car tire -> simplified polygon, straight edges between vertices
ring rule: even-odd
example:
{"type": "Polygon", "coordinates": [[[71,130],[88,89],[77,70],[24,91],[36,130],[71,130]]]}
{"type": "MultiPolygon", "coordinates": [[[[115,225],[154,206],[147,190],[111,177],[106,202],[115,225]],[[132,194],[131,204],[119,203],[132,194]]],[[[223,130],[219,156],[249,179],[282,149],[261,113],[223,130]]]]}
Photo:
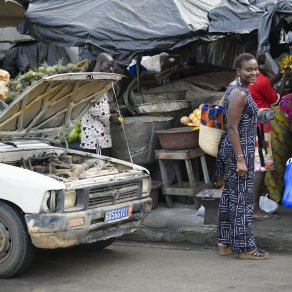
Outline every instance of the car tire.
{"type": "Polygon", "coordinates": [[[4,279],[9,278],[21,273],[28,268],[32,261],[34,257],[35,250],[32,244],[25,224],[24,219],[13,207],[5,203],[0,201],[0,278],[4,279]]]}
{"type": "Polygon", "coordinates": [[[117,238],[109,238],[111,239],[103,240],[89,244],[83,244],[78,246],[78,248],[85,250],[101,250],[111,245],[116,239],[117,238]]]}

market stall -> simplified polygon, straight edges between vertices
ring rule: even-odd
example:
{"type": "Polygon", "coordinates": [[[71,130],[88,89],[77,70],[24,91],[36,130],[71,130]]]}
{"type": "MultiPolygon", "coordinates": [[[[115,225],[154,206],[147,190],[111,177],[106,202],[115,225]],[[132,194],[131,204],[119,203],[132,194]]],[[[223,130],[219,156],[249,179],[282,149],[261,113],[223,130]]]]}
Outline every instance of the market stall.
{"type": "MultiPolygon", "coordinates": [[[[192,45],[197,42],[204,43],[220,39],[222,35],[210,34],[207,30],[209,22],[207,16],[209,10],[217,6],[222,1],[167,1],[159,2],[152,0],[142,1],[96,1],[96,2],[80,0],[70,1],[53,1],[35,0],[30,3],[25,14],[26,20],[18,29],[20,32],[29,34],[38,40],[64,45],[82,47],[82,57],[91,60],[101,51],[105,51],[111,54],[120,66],[128,66],[135,58],[137,74],[133,78],[137,86],[128,87],[123,97],[125,107],[124,122],[120,125],[113,125],[112,130],[114,153],[117,157],[148,166],[155,161],[155,151],[161,148],[158,139],[158,131],[179,127],[185,130],[187,126],[181,124],[180,120],[183,115],[190,120],[188,124],[193,128],[197,127],[192,117],[193,111],[203,102],[213,102],[221,98],[226,84],[233,78],[233,73],[228,72],[232,67],[232,57],[241,49],[239,45],[227,47],[237,49],[232,52],[228,51],[223,57],[225,45],[223,41],[219,46],[196,48],[192,45]],[[165,62],[153,75],[149,68],[145,74],[141,74],[141,68],[142,57],[155,55],[166,51],[165,62]],[[198,60],[207,53],[209,58],[216,55],[215,60],[198,60]],[[183,49],[188,50],[187,54],[181,53],[183,49]],[[223,63],[213,64],[223,59],[223,63]],[[177,59],[178,55],[187,57],[177,59]]],[[[114,102],[119,99],[116,95],[114,102]]]]}

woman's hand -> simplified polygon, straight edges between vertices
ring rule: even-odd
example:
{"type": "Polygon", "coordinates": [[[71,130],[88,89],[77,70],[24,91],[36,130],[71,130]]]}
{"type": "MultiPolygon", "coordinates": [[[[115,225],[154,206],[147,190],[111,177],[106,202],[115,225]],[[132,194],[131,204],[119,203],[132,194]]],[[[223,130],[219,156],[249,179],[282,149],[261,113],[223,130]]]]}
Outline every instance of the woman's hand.
{"type": "Polygon", "coordinates": [[[258,111],[258,116],[257,114],[258,122],[259,122],[263,124],[264,124],[271,121],[275,118],[275,113],[272,109],[268,108],[260,108],[258,111]]]}
{"type": "Polygon", "coordinates": [[[291,76],[292,72],[292,71],[289,67],[288,69],[286,69],[283,75],[283,77],[289,78],[291,76]]]}
{"type": "Polygon", "coordinates": [[[268,111],[266,110],[272,111],[271,108],[259,108],[258,110],[258,114],[259,114],[264,111],[268,111]]]}
{"type": "Polygon", "coordinates": [[[120,124],[119,118],[119,114],[117,113],[112,113],[110,116],[110,120],[112,123],[118,125],[116,124],[120,124]]]}
{"type": "Polygon", "coordinates": [[[241,158],[237,160],[237,166],[236,171],[239,176],[244,177],[247,175],[247,171],[248,171],[245,161],[243,158],[241,158]]]}
{"type": "Polygon", "coordinates": [[[114,114],[118,112],[118,109],[114,106],[111,104],[109,105],[110,113],[113,114],[114,114]]]}

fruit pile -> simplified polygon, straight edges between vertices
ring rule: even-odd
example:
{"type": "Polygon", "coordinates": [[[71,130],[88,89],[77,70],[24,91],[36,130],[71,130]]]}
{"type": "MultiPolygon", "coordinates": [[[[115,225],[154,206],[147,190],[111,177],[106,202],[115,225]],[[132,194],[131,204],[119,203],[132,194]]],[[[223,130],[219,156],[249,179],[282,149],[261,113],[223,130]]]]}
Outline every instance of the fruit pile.
{"type": "Polygon", "coordinates": [[[199,129],[200,125],[201,113],[201,109],[200,107],[196,109],[191,113],[190,112],[189,116],[182,116],[180,119],[181,124],[182,124],[186,126],[191,126],[197,128],[195,129],[199,129]]]}
{"type": "Polygon", "coordinates": [[[0,69],[0,98],[1,100],[5,100],[6,99],[9,92],[7,85],[10,81],[10,73],[5,70],[0,69]]]}
{"type": "Polygon", "coordinates": [[[23,74],[18,75],[15,79],[10,80],[7,86],[9,90],[8,95],[5,101],[8,104],[12,102],[16,97],[28,87],[32,85],[44,77],[50,76],[52,75],[64,73],[81,72],[86,71],[88,67],[88,60],[85,60],[77,64],[72,64],[70,63],[66,65],[62,65],[62,59],[57,64],[53,66],[49,66],[49,65],[45,63],[35,70],[36,71],[30,70],[23,74]]]}
{"type": "Polygon", "coordinates": [[[284,57],[283,57],[281,61],[279,62],[280,72],[282,74],[284,74],[287,69],[292,69],[292,55],[288,55],[284,57]]]}
{"type": "MultiPolygon", "coordinates": [[[[19,94],[25,90],[30,86],[36,83],[36,82],[44,77],[50,76],[52,75],[66,73],[83,72],[87,71],[88,67],[88,60],[85,60],[77,64],[71,64],[63,65],[61,59],[56,65],[52,66],[45,63],[35,70],[30,70],[23,74],[19,75],[14,79],[7,83],[8,90],[9,89],[7,97],[4,101],[8,104],[12,102],[19,94]]],[[[79,120],[67,138],[68,142],[75,142],[81,140],[81,123],[79,120]]]]}
{"type": "Polygon", "coordinates": [[[81,139],[81,123],[79,120],[75,125],[75,126],[70,133],[67,138],[67,140],[70,144],[70,142],[75,142],[79,141],[80,143],[81,139]]]}

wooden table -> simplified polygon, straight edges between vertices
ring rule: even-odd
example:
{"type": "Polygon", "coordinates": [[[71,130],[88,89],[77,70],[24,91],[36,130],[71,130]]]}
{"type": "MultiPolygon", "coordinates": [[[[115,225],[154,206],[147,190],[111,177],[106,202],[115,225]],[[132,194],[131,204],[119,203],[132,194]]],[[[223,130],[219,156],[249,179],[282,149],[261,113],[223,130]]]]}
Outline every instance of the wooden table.
{"type": "MultiPolygon", "coordinates": [[[[165,149],[155,151],[156,159],[158,160],[161,174],[162,182],[162,194],[165,195],[167,207],[173,207],[172,195],[181,196],[189,196],[194,198],[195,207],[198,209],[199,207],[199,202],[195,196],[198,193],[203,189],[210,187],[210,180],[206,163],[204,153],[198,146],[197,148],[185,150],[163,150],[165,149]],[[177,183],[170,185],[165,164],[165,160],[173,160],[175,168],[175,172],[177,183]],[[192,162],[192,160],[199,157],[200,159],[200,164],[202,168],[204,178],[204,182],[199,181],[198,178],[199,177],[198,172],[194,173],[192,162]],[[180,163],[183,160],[185,163],[188,179],[188,181],[183,181],[182,179],[180,163]]],[[[198,167],[198,164],[193,164],[198,167]]]]}

